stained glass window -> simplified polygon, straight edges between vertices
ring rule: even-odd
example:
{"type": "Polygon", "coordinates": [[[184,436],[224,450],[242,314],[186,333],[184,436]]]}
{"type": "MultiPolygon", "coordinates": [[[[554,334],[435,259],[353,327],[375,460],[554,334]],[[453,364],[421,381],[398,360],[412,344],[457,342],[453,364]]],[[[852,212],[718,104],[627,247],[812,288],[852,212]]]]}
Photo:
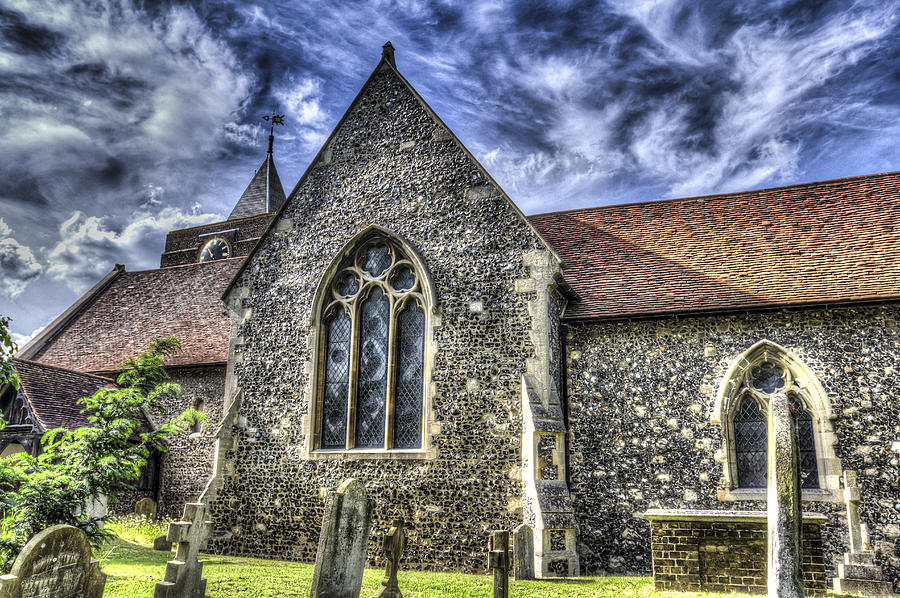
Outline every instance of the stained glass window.
{"type": "Polygon", "coordinates": [[[350,316],[341,308],[338,313],[329,321],[325,356],[322,425],[322,448],[344,448],[346,441],[346,434],[351,326],[350,316]]]}
{"type": "Polygon", "coordinates": [[[739,487],[746,488],[766,487],[767,457],[767,424],[765,416],[756,401],[749,397],[744,397],[741,402],[733,419],[735,453],[739,487]]]}
{"type": "Polygon", "coordinates": [[[359,359],[356,434],[356,448],[373,448],[382,447],[384,442],[386,393],[387,389],[388,336],[390,313],[389,300],[377,286],[362,304],[360,322],[360,354],[359,359]]]}
{"type": "Polygon", "coordinates": [[[319,372],[323,380],[319,419],[320,438],[317,449],[420,449],[423,445],[424,348],[426,325],[425,298],[416,268],[398,244],[380,234],[369,238],[345,258],[329,286],[322,313],[326,315],[323,342],[323,357],[319,372]]]}
{"type": "Polygon", "coordinates": [[[811,415],[799,398],[793,398],[798,413],[797,426],[801,471],[801,487],[806,488],[819,488],[818,470],[813,423],[811,415]]]}
{"type": "Polygon", "coordinates": [[[394,417],[394,438],[393,447],[398,448],[421,448],[422,400],[422,394],[424,363],[424,336],[425,318],[422,309],[413,302],[398,316],[397,349],[396,398],[394,417]]]}

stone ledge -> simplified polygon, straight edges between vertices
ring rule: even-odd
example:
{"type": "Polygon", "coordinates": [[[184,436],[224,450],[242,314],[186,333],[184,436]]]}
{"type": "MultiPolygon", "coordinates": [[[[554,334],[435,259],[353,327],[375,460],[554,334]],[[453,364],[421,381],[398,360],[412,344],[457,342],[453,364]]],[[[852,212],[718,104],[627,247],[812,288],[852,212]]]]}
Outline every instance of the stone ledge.
{"type": "Polygon", "coordinates": [[[331,451],[323,450],[311,451],[307,457],[310,460],[341,460],[345,461],[368,460],[432,460],[437,457],[437,453],[436,449],[425,449],[421,450],[339,450],[331,451]]]}
{"type": "MultiPolygon", "coordinates": [[[[689,510],[667,509],[652,509],[644,512],[643,517],[652,521],[703,521],[726,522],[759,522],[767,520],[768,516],[767,511],[717,510],[689,510]]],[[[823,524],[827,522],[827,516],[819,513],[803,513],[803,519],[804,523],[812,523],[823,524]]]]}

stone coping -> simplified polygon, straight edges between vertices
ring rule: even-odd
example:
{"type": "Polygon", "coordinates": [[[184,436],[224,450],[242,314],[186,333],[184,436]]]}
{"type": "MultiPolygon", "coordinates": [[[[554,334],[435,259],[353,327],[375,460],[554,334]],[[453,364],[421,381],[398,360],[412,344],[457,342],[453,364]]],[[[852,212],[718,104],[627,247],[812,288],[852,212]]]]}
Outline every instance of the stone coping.
{"type": "MultiPolygon", "coordinates": [[[[728,522],[765,522],[768,518],[767,511],[745,510],[690,510],[668,509],[652,509],[644,512],[643,517],[652,521],[705,521],[728,522]]],[[[806,523],[815,523],[822,524],[827,522],[827,516],[823,514],[805,512],[802,519],[806,523]]]]}

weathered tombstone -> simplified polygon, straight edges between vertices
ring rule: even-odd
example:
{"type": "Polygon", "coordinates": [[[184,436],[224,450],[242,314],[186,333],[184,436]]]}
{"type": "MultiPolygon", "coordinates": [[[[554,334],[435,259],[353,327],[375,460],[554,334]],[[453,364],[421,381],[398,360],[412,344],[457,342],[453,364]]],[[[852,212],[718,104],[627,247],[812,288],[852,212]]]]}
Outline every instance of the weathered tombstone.
{"type": "Polygon", "coordinates": [[[803,598],[804,592],[801,566],[802,562],[800,537],[801,527],[799,452],[797,438],[796,413],[786,393],[774,393],[769,403],[768,435],[768,597],[773,598],[803,598]]]}
{"type": "Polygon", "coordinates": [[[514,530],[513,537],[514,571],[514,579],[519,580],[531,580],[535,579],[534,563],[534,536],[533,529],[528,525],[523,523],[514,530]]]}
{"type": "Polygon", "coordinates": [[[157,513],[157,503],[152,498],[146,497],[136,502],[134,511],[136,515],[141,516],[148,520],[155,521],[157,513]]]}
{"type": "Polygon", "coordinates": [[[385,576],[382,581],[382,588],[375,594],[375,598],[402,598],[402,594],[399,588],[397,577],[400,560],[406,548],[406,536],[403,519],[395,519],[383,541],[383,546],[387,562],[385,576]]]}
{"type": "Polygon", "coordinates": [[[330,491],[326,498],[325,513],[322,525],[310,594],[311,598],[358,598],[361,587],[363,571],[366,562],[367,548],[373,506],[362,483],[356,479],[349,479],[342,483],[337,491],[330,491]]]}
{"type": "Polygon", "coordinates": [[[489,552],[489,567],[493,572],[493,598],[508,598],[509,592],[509,571],[510,567],[509,534],[505,531],[494,531],[490,537],[489,552]]]}
{"type": "Polygon", "coordinates": [[[844,483],[844,500],[846,504],[849,536],[850,552],[844,554],[844,562],[838,565],[838,576],[833,579],[834,593],[871,597],[882,597],[891,598],[893,594],[892,583],[883,579],[881,568],[874,563],[874,556],[870,551],[866,526],[860,522],[859,509],[860,492],[857,485],[856,472],[846,470],[843,475],[844,483]]]}
{"type": "Polygon", "coordinates": [[[163,581],[156,584],[154,598],[206,598],[206,580],[202,578],[203,562],[198,560],[199,551],[203,548],[211,533],[210,522],[206,520],[208,508],[203,503],[189,503],[185,505],[182,521],[170,522],[166,538],[168,542],[177,542],[177,550],[175,558],[167,563],[163,581]]]}
{"type": "Polygon", "coordinates": [[[106,575],[100,571],[98,560],[91,560],[91,550],[87,535],[82,531],[69,525],[56,525],[41,531],[26,544],[14,562],[10,574],[0,576],[0,598],[101,598],[105,587],[106,575]]]}

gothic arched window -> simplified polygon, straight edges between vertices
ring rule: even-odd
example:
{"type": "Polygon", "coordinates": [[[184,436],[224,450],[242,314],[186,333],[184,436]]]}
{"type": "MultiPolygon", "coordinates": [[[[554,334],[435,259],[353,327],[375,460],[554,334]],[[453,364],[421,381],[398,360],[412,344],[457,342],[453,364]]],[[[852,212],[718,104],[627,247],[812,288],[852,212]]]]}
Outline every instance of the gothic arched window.
{"type": "Polygon", "coordinates": [[[769,401],[774,393],[786,393],[797,414],[797,430],[801,480],[802,487],[808,489],[819,489],[819,462],[817,457],[815,439],[815,425],[807,403],[803,396],[806,391],[798,386],[793,378],[790,368],[769,356],[742,371],[742,378],[736,387],[738,400],[734,403],[730,412],[731,448],[735,487],[742,489],[765,488],[767,477],[768,422],[767,418],[769,401]]]}
{"type": "Polygon", "coordinates": [[[314,448],[330,450],[363,449],[419,449],[423,448],[426,311],[426,283],[412,259],[399,244],[385,235],[377,234],[367,237],[344,258],[323,290],[321,318],[317,431],[318,440],[314,448]]]}

